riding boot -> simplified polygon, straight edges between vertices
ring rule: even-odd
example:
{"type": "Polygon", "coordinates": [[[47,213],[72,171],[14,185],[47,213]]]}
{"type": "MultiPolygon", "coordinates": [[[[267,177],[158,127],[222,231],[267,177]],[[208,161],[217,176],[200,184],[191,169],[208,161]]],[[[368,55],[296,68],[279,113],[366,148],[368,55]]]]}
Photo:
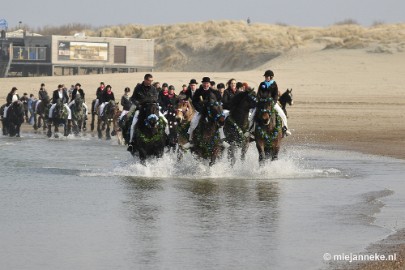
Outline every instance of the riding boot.
{"type": "Polygon", "coordinates": [[[283,136],[281,137],[286,137],[292,134],[291,133],[287,128],[288,127],[284,126],[282,128],[282,132],[283,136]]]}
{"type": "Polygon", "coordinates": [[[220,127],[219,130],[220,137],[222,144],[223,147],[226,148],[230,147],[230,145],[227,141],[226,143],[226,138],[225,136],[223,127],[220,127]]]}

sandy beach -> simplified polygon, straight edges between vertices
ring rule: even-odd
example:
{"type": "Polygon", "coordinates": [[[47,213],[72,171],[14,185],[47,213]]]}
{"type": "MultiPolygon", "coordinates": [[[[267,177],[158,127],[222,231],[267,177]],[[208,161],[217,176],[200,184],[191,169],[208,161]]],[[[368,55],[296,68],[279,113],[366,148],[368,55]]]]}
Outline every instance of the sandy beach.
{"type": "MultiPolygon", "coordinates": [[[[371,154],[405,159],[405,52],[387,53],[371,53],[365,49],[334,49],[324,50],[324,44],[312,43],[291,50],[253,70],[232,72],[152,72],[155,81],[166,82],[175,86],[177,91],[193,77],[199,81],[206,75],[218,83],[233,78],[256,88],[263,79],[264,70],[272,69],[281,92],[288,88],[293,88],[294,105],[288,107],[289,125],[293,135],[284,140],[283,148],[293,143],[314,143],[371,154]]],[[[80,82],[86,93],[86,100],[88,104],[95,96],[96,89],[101,81],[112,85],[116,98],[120,98],[126,86],[132,88],[142,80],[144,73],[133,73],[59,77],[23,78],[0,78],[0,103],[3,104],[8,93],[13,86],[17,86],[20,97],[25,92],[37,95],[41,82],[45,83],[49,94],[62,82],[67,86],[80,82]]],[[[389,239],[390,245],[372,246],[373,250],[386,250],[386,246],[392,249],[392,244],[397,242],[398,254],[402,258],[392,266],[356,265],[360,269],[404,269],[404,244],[404,233],[402,232],[389,239]]],[[[27,132],[32,128],[26,124],[23,131],[27,132]]]]}

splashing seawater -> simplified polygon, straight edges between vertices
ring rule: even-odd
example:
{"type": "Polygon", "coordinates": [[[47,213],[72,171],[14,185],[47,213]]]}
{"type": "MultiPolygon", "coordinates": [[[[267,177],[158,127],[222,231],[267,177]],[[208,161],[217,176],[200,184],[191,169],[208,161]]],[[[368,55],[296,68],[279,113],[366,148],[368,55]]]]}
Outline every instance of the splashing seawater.
{"type": "MultiPolygon", "coordinates": [[[[208,161],[196,159],[192,154],[186,153],[181,160],[177,160],[177,153],[166,153],[161,159],[151,159],[146,162],[146,166],[142,165],[137,157],[130,157],[112,170],[84,173],[85,176],[125,176],[155,178],[200,179],[254,179],[252,180],[292,179],[326,177],[331,175],[338,176],[342,174],[340,170],[332,168],[320,169],[322,168],[314,168],[310,165],[302,158],[303,150],[296,149],[281,153],[278,160],[274,161],[269,161],[262,166],[258,164],[257,150],[251,146],[247,153],[244,161],[237,158],[237,160],[233,167],[227,158],[226,152],[212,167],[208,166],[208,161]]],[[[236,157],[240,157],[240,153],[237,153],[236,157]]]]}

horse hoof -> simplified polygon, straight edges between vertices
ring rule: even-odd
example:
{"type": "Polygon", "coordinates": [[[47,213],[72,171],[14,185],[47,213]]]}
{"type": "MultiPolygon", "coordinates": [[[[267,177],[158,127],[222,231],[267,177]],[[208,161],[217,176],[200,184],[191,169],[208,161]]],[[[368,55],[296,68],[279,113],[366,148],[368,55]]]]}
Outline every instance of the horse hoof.
{"type": "Polygon", "coordinates": [[[57,134],[54,135],[55,138],[59,138],[59,135],[57,134]]]}

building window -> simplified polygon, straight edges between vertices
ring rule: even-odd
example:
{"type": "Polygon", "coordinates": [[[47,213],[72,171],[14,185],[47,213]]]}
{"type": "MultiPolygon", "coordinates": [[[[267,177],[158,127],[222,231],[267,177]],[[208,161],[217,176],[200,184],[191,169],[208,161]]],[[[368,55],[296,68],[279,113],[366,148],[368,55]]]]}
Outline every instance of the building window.
{"type": "Polygon", "coordinates": [[[114,63],[118,63],[125,64],[126,62],[126,46],[114,46],[114,63]]]}

